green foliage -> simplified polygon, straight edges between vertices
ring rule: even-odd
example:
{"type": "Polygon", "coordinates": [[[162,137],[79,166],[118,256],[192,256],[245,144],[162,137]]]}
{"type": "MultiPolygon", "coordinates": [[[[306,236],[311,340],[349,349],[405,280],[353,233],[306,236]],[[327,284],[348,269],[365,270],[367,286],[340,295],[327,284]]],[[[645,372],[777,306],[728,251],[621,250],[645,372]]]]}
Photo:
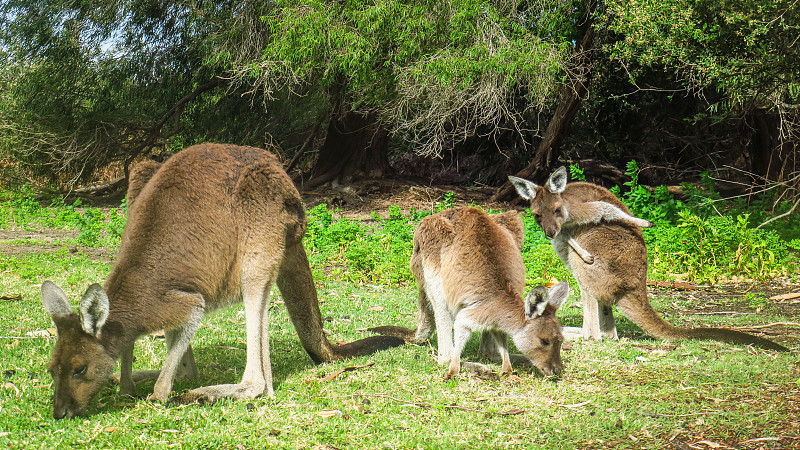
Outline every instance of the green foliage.
{"type": "Polygon", "coordinates": [[[800,48],[796,41],[800,28],[800,14],[796,14],[798,4],[793,0],[648,0],[633,2],[622,0],[607,1],[605,11],[605,24],[617,39],[606,47],[611,56],[624,62],[627,66],[638,64],[654,67],[663,67],[675,72],[689,91],[700,92],[709,88],[722,94],[720,101],[710,104],[706,115],[717,116],[738,112],[756,105],[769,108],[782,118],[780,126],[788,139],[797,142],[797,137],[792,128],[797,118],[797,107],[800,103],[797,87],[800,83],[800,48]]]}
{"type": "Polygon", "coordinates": [[[715,283],[722,280],[739,279],[750,279],[763,280],[792,273],[797,267],[796,258],[790,257],[787,244],[775,232],[752,228],[746,215],[701,218],[685,210],[680,213],[678,226],[659,229],[648,240],[652,264],[651,272],[665,276],[679,274],[684,279],[700,282],[715,283]]]}
{"type": "MultiPolygon", "coordinates": [[[[727,279],[765,279],[790,273],[798,267],[797,255],[789,249],[800,250],[797,238],[787,243],[775,230],[755,229],[748,214],[703,217],[686,208],[674,213],[677,218],[673,224],[666,218],[681,204],[670,198],[653,195],[648,191],[635,189],[623,197],[637,214],[657,223],[656,227],[644,230],[650,261],[650,276],[656,278],[671,278],[677,276],[686,281],[711,282],[727,279]]],[[[387,218],[373,212],[369,220],[356,220],[342,216],[322,203],[307,212],[307,230],[304,242],[316,279],[340,279],[362,283],[404,284],[414,282],[409,267],[414,231],[420,220],[432,213],[456,206],[453,194],[449,193],[430,210],[411,210],[406,214],[396,205],[389,208],[387,218]]],[[[82,207],[79,201],[69,205],[57,200],[48,208],[43,208],[22,193],[2,203],[0,225],[6,228],[59,228],[75,232],[74,244],[89,247],[118,247],[126,219],[127,203],[107,211],[82,207]]],[[[549,242],[529,212],[522,215],[525,231],[525,239],[521,251],[527,270],[526,283],[530,286],[553,280],[571,280],[571,275],[552,249],[549,242]]],[[[629,188],[641,187],[633,176],[629,188]]],[[[633,162],[628,169],[632,173],[636,166],[633,162]]]]}
{"type": "Polygon", "coordinates": [[[632,179],[624,184],[629,188],[624,194],[620,194],[621,190],[617,185],[610,190],[622,200],[635,216],[646,219],[658,225],[666,226],[676,223],[680,213],[686,206],[682,201],[674,199],[666,186],[659,186],[652,191],[638,183],[638,177],[639,169],[636,161],[632,160],[626,164],[626,174],[632,179]]]}
{"type": "Polygon", "coordinates": [[[582,181],[580,182],[587,181],[583,170],[577,163],[569,165],[570,179],[573,181],[582,181]]]}
{"type": "Polygon", "coordinates": [[[247,9],[241,26],[221,33],[228,38],[216,54],[217,60],[229,65],[238,80],[257,89],[271,99],[279,92],[325,92],[333,102],[355,110],[379,112],[387,124],[396,128],[396,135],[419,145],[419,152],[438,155],[450,139],[460,143],[481,127],[511,126],[527,121],[525,110],[545,108],[559,85],[576,26],[574,20],[584,9],[581,2],[547,0],[533,4],[515,1],[499,4],[477,0],[411,3],[404,0],[329,2],[318,0],[281,0],[269,8],[247,9]],[[259,34],[262,39],[250,39],[253,33],[259,34]]]}
{"type": "Polygon", "coordinates": [[[323,269],[330,268],[329,274],[335,277],[339,276],[351,281],[364,282],[381,282],[394,284],[411,281],[409,262],[412,249],[413,231],[415,226],[411,219],[405,217],[399,207],[395,206],[389,209],[389,217],[385,219],[376,214],[371,215],[375,225],[364,224],[345,217],[334,218],[325,204],[320,204],[308,211],[308,223],[307,232],[304,242],[312,265],[323,269]]]}

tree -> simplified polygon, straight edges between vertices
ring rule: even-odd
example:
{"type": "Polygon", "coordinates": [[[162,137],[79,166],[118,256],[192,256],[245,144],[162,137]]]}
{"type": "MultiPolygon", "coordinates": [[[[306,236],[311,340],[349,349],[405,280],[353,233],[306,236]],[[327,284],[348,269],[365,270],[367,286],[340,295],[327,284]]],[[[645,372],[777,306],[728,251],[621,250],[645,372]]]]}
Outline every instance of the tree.
{"type": "Polygon", "coordinates": [[[548,105],[563,73],[564,55],[571,45],[573,23],[563,18],[574,14],[572,3],[557,1],[494,3],[470,0],[456,2],[362,1],[335,2],[286,0],[265,6],[250,1],[240,4],[236,24],[229,31],[217,58],[228,62],[235,81],[271,99],[274,93],[288,90],[299,95],[322,91],[329,100],[328,131],[309,185],[313,186],[332,180],[346,181],[360,171],[380,176],[385,166],[389,133],[406,141],[419,153],[438,156],[479,132],[489,136],[509,128],[520,135],[538,127],[528,119],[530,110],[540,111],[548,105]]]}
{"type": "MultiPolygon", "coordinates": [[[[198,136],[186,134],[187,122],[182,114],[198,98],[224,83],[219,68],[205,64],[208,54],[208,39],[216,21],[222,21],[227,13],[224,6],[210,7],[202,13],[179,4],[138,1],[123,2],[37,1],[8,0],[0,5],[0,42],[8,57],[3,64],[0,121],[0,149],[33,173],[74,186],[77,182],[89,179],[95,171],[116,162],[127,166],[134,157],[181,141],[176,136],[192,142],[198,136]]],[[[201,132],[212,134],[214,121],[198,121],[210,126],[201,132]]]]}
{"type": "MultiPolygon", "coordinates": [[[[800,169],[797,152],[800,148],[800,68],[800,18],[795,0],[706,0],[628,1],[612,0],[606,3],[604,18],[608,31],[618,39],[607,46],[611,56],[624,65],[661,66],[678,74],[686,90],[702,98],[709,89],[723,94],[708,105],[708,115],[739,120],[755,130],[749,147],[752,155],[751,167],[757,175],[776,181],[788,179],[800,169]]],[[[635,83],[635,72],[631,72],[635,83]]]]}

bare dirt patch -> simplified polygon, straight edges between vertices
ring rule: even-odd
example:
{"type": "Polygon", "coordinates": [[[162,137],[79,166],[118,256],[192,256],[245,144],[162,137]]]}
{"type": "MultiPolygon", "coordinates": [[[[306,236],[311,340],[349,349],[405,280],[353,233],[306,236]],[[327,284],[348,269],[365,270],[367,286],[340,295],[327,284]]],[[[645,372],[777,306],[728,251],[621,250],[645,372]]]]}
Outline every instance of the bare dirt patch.
{"type": "Polygon", "coordinates": [[[74,245],[63,245],[63,241],[77,239],[78,233],[73,230],[54,229],[24,230],[0,230],[0,252],[7,255],[44,254],[54,253],[66,248],[69,253],[81,253],[91,260],[106,263],[111,263],[115,249],[74,245]]]}

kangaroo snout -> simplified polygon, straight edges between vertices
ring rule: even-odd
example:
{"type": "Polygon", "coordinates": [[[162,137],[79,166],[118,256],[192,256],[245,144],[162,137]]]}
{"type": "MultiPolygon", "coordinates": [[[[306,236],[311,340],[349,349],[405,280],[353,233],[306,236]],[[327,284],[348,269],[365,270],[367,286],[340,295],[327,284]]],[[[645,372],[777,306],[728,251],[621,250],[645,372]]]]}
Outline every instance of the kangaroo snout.
{"type": "Polygon", "coordinates": [[[54,399],[53,418],[57,420],[66,418],[71,419],[77,416],[81,416],[82,410],[78,409],[76,404],[75,404],[74,400],[64,401],[59,401],[58,399],[54,399]]]}
{"type": "Polygon", "coordinates": [[[563,369],[563,365],[552,365],[554,366],[550,366],[544,367],[540,369],[543,375],[547,377],[560,377],[561,374],[563,369]]]}

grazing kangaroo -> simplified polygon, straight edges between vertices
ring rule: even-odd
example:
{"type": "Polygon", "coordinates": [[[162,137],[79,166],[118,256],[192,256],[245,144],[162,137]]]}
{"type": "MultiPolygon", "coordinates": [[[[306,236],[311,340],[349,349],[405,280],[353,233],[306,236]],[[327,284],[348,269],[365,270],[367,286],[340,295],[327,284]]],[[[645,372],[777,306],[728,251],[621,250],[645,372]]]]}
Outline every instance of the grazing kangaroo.
{"type": "Polygon", "coordinates": [[[583,182],[567,183],[566,171],[563,167],[553,172],[544,187],[514,176],[511,180],[520,195],[531,202],[531,210],[560,258],[578,281],[583,305],[583,326],[580,331],[565,329],[566,334],[581,334],[584,338],[599,339],[603,337],[618,338],[611,306],[616,305],[624,315],[654,338],[709,339],[740,344],[750,344],[773,350],[787,351],[786,348],[769,340],[732,330],[715,328],[677,328],[662,319],[649,303],[646,290],[647,256],[643,235],[636,223],[624,218],[631,215],[625,205],[607,189],[594,184],[583,182]],[[588,265],[569,251],[571,238],[594,256],[594,264],[588,265]],[[563,232],[568,223],[568,233],[563,232]],[[612,209],[602,205],[611,205],[612,209]]]}
{"type": "Polygon", "coordinates": [[[177,399],[182,402],[200,401],[211,402],[223,397],[253,398],[263,394],[273,396],[268,327],[269,292],[276,281],[302,345],[316,363],[365,354],[403,344],[402,339],[376,336],[339,346],[330,345],[324,334],[315,288],[302,240],[307,225],[300,195],[276,158],[266,150],[222,144],[201,144],[187,148],[157,168],[151,163],[135,173],[129,187],[130,210],[117,259],[105,286],[90,285],[80,303],[79,314],[73,312],[62,290],[48,280],[42,286],[43,304],[57,327],[59,337],[47,368],[54,378],[54,419],[79,415],[112,375],[116,360],[120,357],[120,392],[133,395],[135,390],[132,366],[134,341],[142,335],[162,329],[166,330],[167,355],[150,398],[163,402],[169,397],[176,372],[182,367],[193,375],[194,361],[189,344],[206,313],[244,301],[247,338],[247,363],[240,383],[195,388],[177,399]]]}
{"type": "Polygon", "coordinates": [[[473,331],[484,331],[484,338],[492,340],[500,354],[503,373],[511,372],[511,363],[505,339],[510,336],[518,349],[545,375],[558,375],[563,367],[560,355],[562,341],[561,328],[555,312],[568,295],[568,286],[565,281],[548,290],[534,289],[526,302],[522,298],[525,281],[525,270],[520,251],[523,238],[523,225],[517,214],[513,212],[490,216],[477,208],[468,207],[454,210],[446,210],[425,218],[420,223],[414,235],[414,248],[410,263],[411,269],[419,288],[417,326],[414,341],[423,342],[431,337],[435,325],[438,344],[438,363],[449,364],[447,379],[459,373],[462,350],[473,331]]]}

